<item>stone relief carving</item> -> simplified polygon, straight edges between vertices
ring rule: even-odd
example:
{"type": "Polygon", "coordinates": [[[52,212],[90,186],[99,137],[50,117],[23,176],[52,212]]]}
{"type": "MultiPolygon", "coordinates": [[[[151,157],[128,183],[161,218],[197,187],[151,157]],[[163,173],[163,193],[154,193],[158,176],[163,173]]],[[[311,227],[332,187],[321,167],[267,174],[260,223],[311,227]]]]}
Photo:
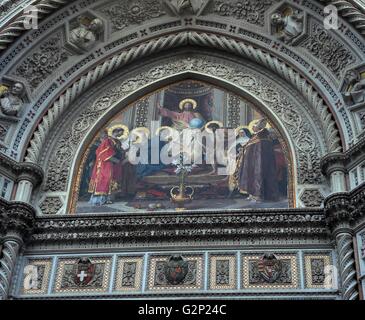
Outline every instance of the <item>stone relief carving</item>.
{"type": "Polygon", "coordinates": [[[25,92],[25,88],[22,83],[16,82],[9,88],[5,86],[0,86],[0,115],[0,119],[14,121],[18,121],[17,118],[24,104],[23,96],[25,92]]]}
{"type": "Polygon", "coordinates": [[[171,286],[180,285],[195,285],[197,281],[197,267],[198,269],[197,261],[186,261],[181,257],[175,256],[177,257],[172,257],[167,261],[158,261],[156,264],[156,268],[154,278],[154,286],[164,286],[173,285],[171,286]],[[177,269],[176,276],[173,274],[175,269],[177,269]]]}
{"type": "Polygon", "coordinates": [[[8,125],[0,124],[0,141],[4,141],[6,137],[9,127],[8,125]]]}
{"type": "Polygon", "coordinates": [[[193,14],[195,15],[200,13],[211,1],[212,0],[163,0],[163,4],[166,9],[167,12],[171,12],[172,14],[176,16],[180,16],[186,14],[193,14]]]}
{"type": "Polygon", "coordinates": [[[181,284],[185,279],[189,270],[189,266],[188,261],[184,260],[183,256],[178,256],[174,255],[176,256],[171,256],[165,265],[164,270],[164,274],[168,284],[175,285],[181,284]]]}
{"type": "Polygon", "coordinates": [[[365,112],[359,112],[358,114],[360,121],[362,129],[365,129],[365,112]]]}
{"type": "MultiPolygon", "coordinates": [[[[287,80],[302,94],[319,117],[322,125],[328,150],[332,152],[342,151],[341,142],[337,125],[333,118],[329,109],[323,99],[312,85],[308,82],[302,76],[289,66],[259,49],[253,48],[249,45],[235,40],[220,36],[205,33],[189,32],[181,32],[183,33],[174,34],[133,47],[122,53],[109,60],[105,61],[96,68],[88,72],[87,78],[78,80],[61,95],[48,110],[34,133],[34,135],[28,146],[26,160],[29,162],[38,162],[43,147],[48,134],[65,110],[69,108],[76,98],[101,79],[105,77],[113,70],[119,69],[126,64],[146,56],[146,53],[159,52],[163,49],[168,49],[175,48],[177,43],[186,43],[186,41],[195,45],[219,48],[231,52],[240,53],[243,57],[248,58],[260,64],[265,66],[287,80]],[[103,72],[98,71],[101,65],[103,72]]],[[[345,121],[347,129],[352,132],[350,121],[345,121]]],[[[347,120],[346,113],[342,115],[347,120]]]]}
{"type": "Polygon", "coordinates": [[[315,285],[323,285],[325,281],[326,274],[325,273],[325,263],[324,259],[311,259],[311,272],[312,284],[315,285]]]}
{"type": "Polygon", "coordinates": [[[40,207],[41,210],[43,214],[55,214],[62,208],[63,204],[63,203],[60,197],[56,196],[52,196],[54,197],[47,197],[41,202],[40,207]]]}
{"type": "Polygon", "coordinates": [[[43,187],[44,191],[66,191],[69,176],[71,170],[70,165],[78,147],[90,128],[100,117],[107,110],[116,102],[132,92],[152,81],[186,70],[195,70],[231,81],[264,100],[282,120],[297,148],[298,156],[299,183],[319,184],[323,181],[320,169],[320,152],[318,144],[308,121],[298,109],[293,107],[293,102],[282,92],[277,88],[273,88],[272,83],[266,81],[258,76],[243,72],[240,68],[223,65],[221,61],[217,62],[206,58],[183,59],[173,60],[160,66],[155,66],[136,76],[125,80],[116,87],[107,91],[90,106],[84,107],[83,111],[73,122],[60,138],[51,158],[48,162],[49,166],[45,185],[43,187]]]}
{"type": "Polygon", "coordinates": [[[279,11],[275,12],[271,17],[271,22],[275,29],[274,33],[278,39],[290,45],[294,45],[296,40],[303,34],[304,28],[304,14],[298,10],[295,10],[290,8],[292,13],[285,15],[279,11]]]}
{"type": "Polygon", "coordinates": [[[78,287],[85,287],[98,288],[102,287],[103,283],[104,264],[97,263],[97,264],[92,263],[89,258],[82,258],[74,265],[65,265],[64,272],[62,279],[61,285],[61,289],[73,288],[78,287]]]}
{"type": "Polygon", "coordinates": [[[323,204],[324,198],[320,191],[318,189],[314,189],[310,190],[311,189],[306,189],[302,194],[300,199],[306,207],[319,207],[323,204]]]}
{"type": "Polygon", "coordinates": [[[361,238],[362,243],[361,248],[361,258],[364,259],[365,259],[365,233],[362,233],[361,238]]]}
{"type": "Polygon", "coordinates": [[[222,1],[214,1],[214,5],[213,12],[221,16],[229,17],[241,20],[244,20],[252,24],[256,24],[262,26],[264,26],[265,21],[264,20],[265,11],[276,1],[273,0],[248,0],[244,1],[232,1],[228,2],[222,1]]]}
{"type": "Polygon", "coordinates": [[[350,65],[355,62],[355,58],[352,53],[340,42],[330,35],[329,31],[325,30],[318,24],[314,23],[311,29],[311,33],[308,39],[303,43],[303,47],[305,48],[325,65],[332,72],[339,78],[346,66],[350,65]]]}
{"type": "Polygon", "coordinates": [[[123,287],[134,287],[135,285],[136,272],[137,268],[137,263],[135,262],[125,262],[123,267],[122,282],[121,282],[123,287]]]}
{"type": "Polygon", "coordinates": [[[355,70],[349,70],[345,75],[345,80],[344,80],[346,88],[345,90],[346,90],[343,94],[345,102],[350,106],[359,104],[361,103],[365,103],[365,78],[361,78],[363,77],[355,70]]]}
{"type": "Polygon", "coordinates": [[[49,75],[50,75],[61,66],[64,62],[68,60],[69,55],[62,47],[61,37],[62,36],[58,35],[46,41],[33,53],[28,57],[16,68],[15,75],[23,78],[27,80],[32,89],[36,89],[40,84],[46,80],[49,75]]]}
{"type": "Polygon", "coordinates": [[[284,260],[278,259],[272,254],[265,254],[260,260],[254,261],[249,261],[249,283],[252,284],[268,283],[273,284],[273,283],[282,284],[292,284],[291,265],[290,260],[284,260]]]}
{"type": "Polygon", "coordinates": [[[91,18],[85,15],[78,16],[78,26],[74,28],[70,31],[69,38],[69,42],[78,49],[82,51],[87,51],[93,48],[100,37],[101,33],[104,29],[103,21],[98,18],[91,18]]]}
{"type": "Polygon", "coordinates": [[[230,282],[230,264],[229,260],[217,260],[216,263],[216,284],[219,285],[228,285],[230,282]]]}
{"type": "Polygon", "coordinates": [[[162,8],[160,0],[128,0],[124,1],[120,1],[116,4],[108,8],[99,10],[109,18],[111,22],[113,31],[123,30],[130,25],[136,25],[140,24],[145,21],[150,19],[157,18],[166,14],[162,8]]]}

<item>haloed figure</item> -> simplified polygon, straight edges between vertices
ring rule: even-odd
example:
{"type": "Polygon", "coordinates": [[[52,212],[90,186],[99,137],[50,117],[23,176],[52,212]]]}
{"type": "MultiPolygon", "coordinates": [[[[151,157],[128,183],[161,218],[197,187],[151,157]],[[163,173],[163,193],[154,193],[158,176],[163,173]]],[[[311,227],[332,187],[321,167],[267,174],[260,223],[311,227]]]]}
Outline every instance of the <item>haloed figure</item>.
{"type": "Polygon", "coordinates": [[[262,118],[253,128],[254,133],[253,135],[245,147],[243,157],[238,170],[238,187],[240,192],[249,194],[253,200],[260,201],[278,201],[278,190],[276,160],[274,152],[274,146],[268,129],[266,129],[267,121],[262,118]]]}
{"type": "Polygon", "coordinates": [[[111,129],[109,133],[102,132],[101,143],[96,151],[96,157],[89,186],[89,192],[91,194],[90,204],[97,206],[112,203],[112,195],[119,191],[120,187],[119,183],[121,180],[121,170],[122,166],[121,161],[121,141],[117,138],[124,134],[124,129],[120,128],[111,129]]]}

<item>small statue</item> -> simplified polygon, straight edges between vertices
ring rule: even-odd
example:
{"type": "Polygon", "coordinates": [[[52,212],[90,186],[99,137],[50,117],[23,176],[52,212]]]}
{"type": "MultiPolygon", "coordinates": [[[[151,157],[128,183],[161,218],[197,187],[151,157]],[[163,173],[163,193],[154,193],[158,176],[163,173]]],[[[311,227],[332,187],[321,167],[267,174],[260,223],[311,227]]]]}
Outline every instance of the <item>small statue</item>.
{"type": "Polygon", "coordinates": [[[299,13],[294,13],[290,15],[286,16],[276,11],[271,17],[272,24],[279,29],[280,27],[282,34],[277,38],[283,41],[287,44],[292,44],[296,38],[302,34],[304,28],[303,21],[303,16],[299,13]]]}
{"type": "Polygon", "coordinates": [[[173,12],[174,10],[176,15],[181,15],[185,13],[197,14],[203,6],[204,6],[210,1],[198,0],[165,0],[164,2],[169,8],[173,7],[173,12]]]}
{"type": "Polygon", "coordinates": [[[22,96],[25,90],[23,84],[19,83],[14,83],[9,91],[8,90],[3,93],[0,97],[0,109],[2,114],[6,116],[13,117],[17,117],[19,112],[22,107],[24,103],[22,96]]]}
{"type": "Polygon", "coordinates": [[[351,70],[346,73],[345,81],[347,82],[348,86],[348,91],[344,93],[343,94],[344,97],[346,102],[350,105],[358,104],[360,103],[364,103],[365,101],[365,79],[362,79],[359,73],[354,70],[351,70]]]}
{"type": "Polygon", "coordinates": [[[83,50],[90,50],[94,45],[98,39],[98,34],[102,31],[103,27],[103,23],[100,19],[96,18],[90,21],[90,19],[86,17],[81,16],[78,20],[79,20],[79,26],[71,31],[69,39],[72,44],[79,48],[83,50]]]}

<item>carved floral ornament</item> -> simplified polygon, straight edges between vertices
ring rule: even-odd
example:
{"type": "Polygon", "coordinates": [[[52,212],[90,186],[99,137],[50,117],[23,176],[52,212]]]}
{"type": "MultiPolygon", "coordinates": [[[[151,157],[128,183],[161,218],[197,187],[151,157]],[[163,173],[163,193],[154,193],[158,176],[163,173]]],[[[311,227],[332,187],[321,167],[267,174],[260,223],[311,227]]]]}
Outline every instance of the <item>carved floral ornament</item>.
{"type": "MultiPolygon", "coordinates": [[[[118,109],[119,103],[133,92],[137,92],[139,88],[147,86],[161,79],[172,78],[181,72],[191,71],[191,76],[203,74],[207,77],[213,77],[222,81],[236,84],[244,91],[249,93],[268,107],[280,119],[281,125],[289,135],[292,143],[295,147],[298,172],[297,180],[299,184],[321,184],[320,159],[323,152],[318,141],[319,137],[314,134],[317,130],[313,128],[308,119],[305,110],[300,111],[301,106],[292,107],[298,103],[295,99],[288,97],[288,92],[284,95],[281,88],[264,77],[259,75],[248,68],[246,70],[224,60],[195,56],[191,58],[175,58],[150,66],[146,64],[137,75],[131,75],[121,80],[109,79],[108,83],[114,84],[108,88],[95,87],[92,91],[96,94],[86,96],[88,100],[79,101],[79,106],[82,105],[82,109],[76,105],[72,106],[74,111],[63,118],[63,122],[59,124],[61,135],[57,138],[57,142],[52,149],[46,147],[42,159],[48,159],[47,177],[42,189],[45,194],[49,192],[56,192],[64,194],[70,187],[71,172],[77,170],[72,164],[83,140],[88,136],[91,129],[100,121],[105,121],[113,111],[118,109]]],[[[49,142],[54,141],[55,137],[48,137],[49,142]]]]}

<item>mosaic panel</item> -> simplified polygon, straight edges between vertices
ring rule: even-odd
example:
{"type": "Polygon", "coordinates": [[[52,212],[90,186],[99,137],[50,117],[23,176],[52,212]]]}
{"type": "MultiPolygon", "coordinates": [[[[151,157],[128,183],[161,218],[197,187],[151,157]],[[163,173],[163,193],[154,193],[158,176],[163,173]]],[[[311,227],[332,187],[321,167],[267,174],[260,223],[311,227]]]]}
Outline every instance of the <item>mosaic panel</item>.
{"type": "Polygon", "coordinates": [[[99,293],[107,291],[110,277],[111,257],[98,257],[96,258],[70,258],[62,259],[58,262],[56,279],[53,292],[57,293],[72,293],[91,292],[99,293]]]}
{"type": "Polygon", "coordinates": [[[326,267],[331,266],[331,257],[327,254],[316,254],[312,255],[305,255],[304,259],[305,269],[305,287],[311,289],[324,289],[326,284],[326,267]]]}
{"type": "Polygon", "coordinates": [[[142,256],[138,257],[118,257],[117,270],[116,277],[114,285],[114,290],[117,291],[127,292],[132,291],[140,291],[142,284],[142,276],[143,257],[142,256]]]}
{"type": "Polygon", "coordinates": [[[23,274],[21,282],[20,295],[38,295],[47,294],[50,276],[52,265],[52,259],[29,259],[25,265],[23,270],[23,274]]]}
{"type": "Polygon", "coordinates": [[[171,291],[184,290],[188,291],[193,290],[198,290],[203,288],[203,255],[191,255],[187,256],[182,257],[186,263],[186,267],[187,271],[182,283],[174,284],[169,283],[168,277],[166,273],[169,260],[171,256],[152,256],[149,262],[148,281],[147,286],[148,290],[153,291],[171,291]]]}
{"type": "Polygon", "coordinates": [[[251,254],[242,256],[242,287],[245,289],[293,289],[298,288],[298,275],[297,256],[293,254],[279,254],[275,255],[271,254],[251,254]]]}
{"type": "Polygon", "coordinates": [[[210,257],[209,280],[209,289],[214,290],[221,290],[236,289],[237,285],[236,284],[237,280],[236,259],[236,255],[213,255],[210,257]]]}

